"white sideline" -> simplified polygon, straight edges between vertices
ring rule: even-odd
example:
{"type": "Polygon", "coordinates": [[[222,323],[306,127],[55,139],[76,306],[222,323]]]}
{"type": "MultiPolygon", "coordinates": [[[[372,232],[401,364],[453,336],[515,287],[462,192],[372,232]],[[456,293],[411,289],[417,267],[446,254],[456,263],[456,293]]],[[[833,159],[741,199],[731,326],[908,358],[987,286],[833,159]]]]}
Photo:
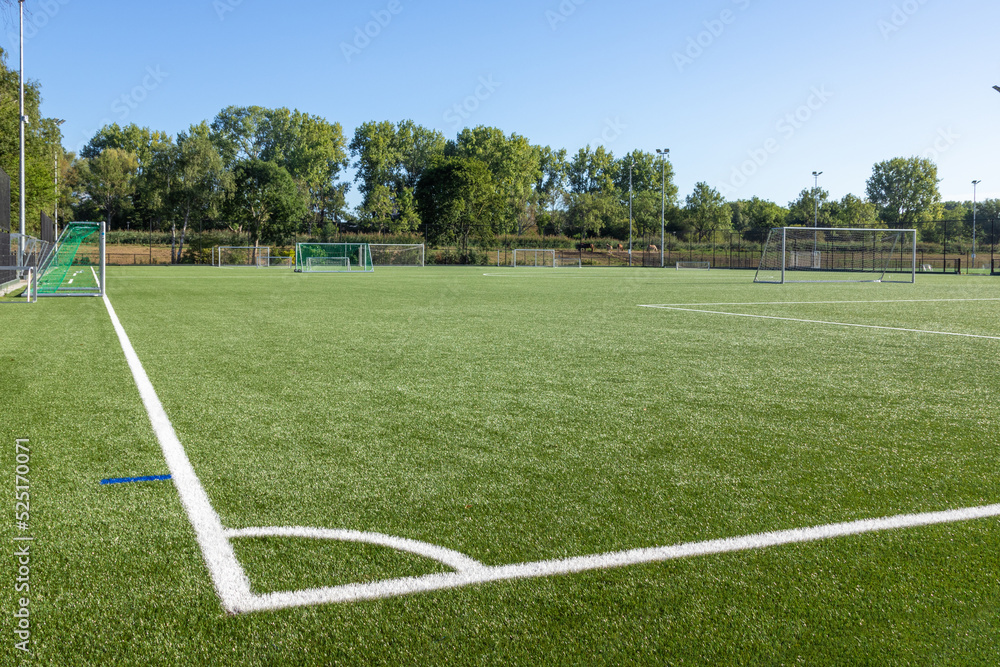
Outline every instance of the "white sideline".
{"type": "Polygon", "coordinates": [[[640,305],[640,307],[647,308],[730,316],[759,319],[772,320],[846,327],[914,333],[992,340],[1000,340],[1000,337],[983,335],[895,327],[826,321],[742,313],[736,313],[663,305],[640,305]]]}
{"type": "Polygon", "coordinates": [[[881,531],[966,521],[1000,516],[1000,504],[987,506],[856,521],[659,547],[643,548],[577,557],[498,566],[487,566],[457,551],[408,539],[374,533],[302,527],[275,527],[226,529],[211,504],[108,297],[103,297],[105,304],[189,520],[222,606],[227,612],[237,614],[311,605],[379,599],[421,592],[449,589],[491,582],[545,577],[716,554],[761,549],[774,546],[808,542],[881,531]],[[417,554],[443,563],[457,571],[364,583],[257,595],[252,592],[250,583],[233,550],[230,539],[255,537],[298,537],[371,543],[417,554]]]}
{"type": "Polygon", "coordinates": [[[239,611],[251,596],[250,583],[237,559],[219,518],[209,500],[133,347],[107,296],[104,301],[164,456],[183,505],[194,530],[216,590],[225,609],[232,613],[239,611]]]}

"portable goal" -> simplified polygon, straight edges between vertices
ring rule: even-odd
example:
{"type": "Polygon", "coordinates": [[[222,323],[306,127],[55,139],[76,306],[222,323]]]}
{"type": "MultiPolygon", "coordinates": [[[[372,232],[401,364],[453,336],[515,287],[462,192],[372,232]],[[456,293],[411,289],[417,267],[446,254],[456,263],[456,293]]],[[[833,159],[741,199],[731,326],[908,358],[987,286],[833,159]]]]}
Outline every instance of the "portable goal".
{"type": "Polygon", "coordinates": [[[250,267],[259,268],[267,268],[271,266],[271,246],[218,246],[213,249],[213,265],[222,268],[250,267]]]}
{"type": "Polygon", "coordinates": [[[70,222],[65,225],[55,245],[31,239],[45,250],[32,251],[27,239],[24,247],[26,264],[34,263],[32,256],[37,259],[37,297],[92,296],[105,296],[106,255],[106,223],[70,222]]]}
{"type": "Polygon", "coordinates": [[[823,282],[915,282],[917,268],[916,231],[912,229],[865,229],[785,227],[771,229],[753,282],[760,283],[823,282]]]}
{"type": "Polygon", "coordinates": [[[296,245],[295,258],[295,271],[305,273],[323,273],[372,272],[374,269],[371,250],[369,244],[363,243],[300,243],[296,245]]]}
{"type": "Polygon", "coordinates": [[[554,249],[513,249],[513,267],[556,267],[556,255],[554,249]]]}
{"type": "Polygon", "coordinates": [[[710,261],[678,261],[676,264],[676,270],[710,270],[710,261]]]}
{"type": "Polygon", "coordinates": [[[425,263],[425,244],[369,244],[374,266],[404,266],[411,267],[418,266],[423,267],[425,263]]]}

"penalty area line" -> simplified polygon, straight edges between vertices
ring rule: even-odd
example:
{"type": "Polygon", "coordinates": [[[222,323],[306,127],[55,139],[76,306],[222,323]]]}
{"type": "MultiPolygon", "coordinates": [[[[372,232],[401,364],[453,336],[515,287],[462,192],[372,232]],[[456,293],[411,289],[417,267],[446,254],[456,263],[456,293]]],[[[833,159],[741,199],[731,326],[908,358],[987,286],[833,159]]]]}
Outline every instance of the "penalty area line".
{"type": "Polygon", "coordinates": [[[856,328],[947,336],[992,340],[1000,340],[1000,337],[983,335],[896,327],[806,319],[742,313],[736,313],[663,305],[639,305],[643,308],[659,309],[736,317],[792,322],[856,328]]]}

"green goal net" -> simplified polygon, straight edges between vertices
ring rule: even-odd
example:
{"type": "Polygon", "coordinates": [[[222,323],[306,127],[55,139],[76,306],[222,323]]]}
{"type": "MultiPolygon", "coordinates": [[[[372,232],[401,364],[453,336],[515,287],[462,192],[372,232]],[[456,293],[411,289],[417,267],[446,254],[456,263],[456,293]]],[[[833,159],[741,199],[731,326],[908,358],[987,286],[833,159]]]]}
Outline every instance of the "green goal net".
{"type": "Polygon", "coordinates": [[[66,225],[55,247],[42,262],[38,272],[38,296],[93,296],[103,294],[104,274],[104,235],[101,223],[71,222],[66,225]]]}
{"type": "Polygon", "coordinates": [[[373,272],[373,264],[371,250],[368,243],[300,243],[296,245],[295,258],[295,272],[324,273],[367,272],[373,272]]]}

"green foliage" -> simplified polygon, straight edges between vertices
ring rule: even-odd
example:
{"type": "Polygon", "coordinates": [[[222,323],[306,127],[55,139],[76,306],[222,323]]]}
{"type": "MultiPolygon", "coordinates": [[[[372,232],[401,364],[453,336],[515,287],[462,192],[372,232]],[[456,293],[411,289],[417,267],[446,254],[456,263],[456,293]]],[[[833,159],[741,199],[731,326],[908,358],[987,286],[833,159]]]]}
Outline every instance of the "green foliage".
{"type": "Polygon", "coordinates": [[[715,232],[728,229],[732,219],[731,209],[725,204],[724,197],[716,190],[703,182],[698,182],[692,194],[687,196],[684,211],[684,219],[701,240],[715,232]]]}
{"type": "Polygon", "coordinates": [[[439,158],[433,166],[424,172],[417,188],[417,209],[424,222],[424,234],[430,244],[439,245],[457,243],[462,255],[467,255],[471,241],[486,243],[500,231],[496,211],[502,197],[491,173],[486,164],[477,159],[465,157],[439,158]]]}
{"type": "Polygon", "coordinates": [[[866,189],[868,200],[877,207],[880,219],[890,227],[911,227],[920,222],[934,219],[940,200],[938,185],[937,167],[933,161],[927,158],[913,157],[909,158],[895,158],[874,164],[872,176],[868,180],[866,189]]]}
{"type": "Polygon", "coordinates": [[[296,230],[297,224],[306,214],[306,205],[290,174],[281,166],[258,159],[251,159],[237,164],[234,170],[233,182],[225,203],[226,217],[234,231],[247,232],[254,245],[262,242],[283,244],[296,230]]]}

